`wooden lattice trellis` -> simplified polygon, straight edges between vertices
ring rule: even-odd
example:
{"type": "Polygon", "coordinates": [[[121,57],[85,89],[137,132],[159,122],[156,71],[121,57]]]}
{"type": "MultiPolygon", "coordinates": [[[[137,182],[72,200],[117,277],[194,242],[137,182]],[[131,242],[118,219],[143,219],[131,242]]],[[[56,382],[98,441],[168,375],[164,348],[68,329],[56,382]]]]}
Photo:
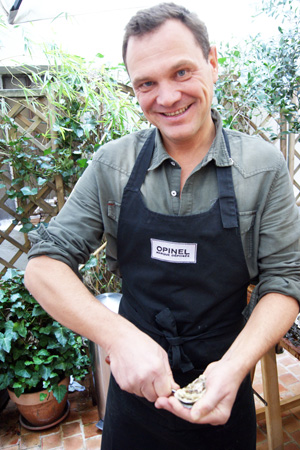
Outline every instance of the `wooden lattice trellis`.
{"type": "MultiPolygon", "coordinates": [[[[5,229],[0,230],[0,264],[2,275],[9,268],[19,267],[17,262],[23,254],[27,254],[30,248],[30,243],[26,233],[22,233],[18,231],[25,219],[30,219],[35,222],[43,221],[47,223],[62,207],[65,201],[65,196],[71,192],[72,187],[64,184],[61,175],[56,175],[53,180],[47,182],[39,188],[34,179],[32,182],[33,186],[37,187],[38,191],[37,195],[31,196],[25,198],[11,200],[7,193],[12,183],[12,179],[16,178],[18,174],[14,174],[12,168],[3,164],[0,168],[3,172],[1,174],[1,181],[5,186],[0,192],[0,209],[11,219],[5,229]],[[6,250],[4,245],[2,246],[5,242],[10,244],[10,252],[6,250]],[[22,213],[18,213],[18,207],[22,208],[22,213]]],[[[55,149],[54,144],[55,135],[45,139],[46,131],[50,129],[49,120],[44,112],[44,106],[46,106],[46,99],[37,93],[35,99],[34,105],[25,98],[22,90],[15,89],[13,93],[10,90],[10,98],[5,100],[10,107],[7,117],[13,118],[17,127],[16,135],[9,135],[10,139],[14,139],[19,135],[23,135],[29,138],[36,151],[42,154],[47,148],[55,149]]],[[[24,183],[14,184],[14,190],[19,191],[24,187],[24,183]]]]}
{"type": "MultiPolygon", "coordinates": [[[[39,187],[37,195],[28,197],[17,204],[12,201],[7,194],[14,176],[10,167],[2,165],[0,169],[5,171],[1,174],[1,180],[5,187],[0,190],[0,211],[5,212],[9,218],[7,227],[0,231],[0,276],[9,268],[18,267],[18,262],[23,255],[29,253],[30,243],[26,233],[19,232],[20,225],[24,219],[41,220],[47,223],[62,207],[66,198],[72,190],[72,186],[64,184],[61,175],[57,175],[54,179],[39,187]],[[6,244],[10,245],[9,255],[1,249],[6,244]],[[16,213],[16,206],[21,206],[24,211],[20,214],[16,213]]],[[[36,96],[37,101],[33,103],[24,98],[24,93],[20,88],[9,91],[9,96],[6,101],[10,108],[8,116],[14,119],[17,126],[17,134],[24,135],[29,137],[37,152],[42,152],[50,147],[55,150],[53,134],[50,138],[41,138],[38,136],[45,136],[45,131],[50,129],[49,114],[45,114],[44,109],[47,105],[47,101],[37,91],[36,96]],[[42,108],[36,107],[38,102],[42,108]]],[[[284,138],[277,142],[287,161],[290,174],[294,184],[296,201],[300,206],[300,137],[292,134],[283,134],[284,138]]],[[[248,134],[258,133],[266,140],[270,141],[265,129],[269,123],[273,129],[277,129],[277,133],[286,131],[288,125],[283,120],[275,120],[271,115],[261,117],[258,124],[246,117],[242,119],[248,124],[248,134]]],[[[24,184],[13,185],[15,189],[21,190],[24,184]]],[[[0,94],[4,95],[3,89],[0,94]]]]}

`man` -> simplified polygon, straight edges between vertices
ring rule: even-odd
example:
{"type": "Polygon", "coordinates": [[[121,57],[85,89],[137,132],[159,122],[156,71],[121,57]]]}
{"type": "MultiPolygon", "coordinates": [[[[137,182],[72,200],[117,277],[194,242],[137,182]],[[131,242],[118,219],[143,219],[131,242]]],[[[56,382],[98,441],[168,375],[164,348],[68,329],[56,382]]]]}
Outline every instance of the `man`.
{"type": "Polygon", "coordinates": [[[138,13],[127,25],[123,48],[123,57],[138,100],[146,117],[156,128],[141,131],[108,144],[98,151],[89,167],[79,181],[65,207],[46,229],[31,233],[34,243],[26,273],[26,285],[48,312],[65,325],[102,346],[109,354],[112,376],[108,396],[102,444],[103,450],[142,449],[214,449],[255,449],[255,414],[249,372],[265,352],[277,343],[292,324],[299,310],[299,218],[285,161],[280,152],[260,139],[222,129],[221,119],[211,106],[218,69],[216,48],[210,45],[205,26],[199,19],[184,8],[171,3],[160,5],[138,13]],[[92,296],[74,273],[100,243],[104,231],[108,240],[107,256],[111,270],[121,273],[123,295],[118,316],[109,311],[92,296]],[[171,391],[192,381],[203,371],[207,381],[207,393],[190,409],[185,408],[171,395],[171,391]],[[255,295],[259,300],[245,326],[243,318],[248,283],[257,276],[258,280],[255,295]]]}

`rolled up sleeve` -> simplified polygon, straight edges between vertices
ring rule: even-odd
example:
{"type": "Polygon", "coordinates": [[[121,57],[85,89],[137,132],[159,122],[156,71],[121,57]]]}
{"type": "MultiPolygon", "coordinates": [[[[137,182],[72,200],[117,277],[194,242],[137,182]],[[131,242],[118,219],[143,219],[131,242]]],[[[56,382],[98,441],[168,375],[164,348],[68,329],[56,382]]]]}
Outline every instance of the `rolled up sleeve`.
{"type": "Polygon", "coordinates": [[[80,179],[65,205],[57,216],[51,219],[48,227],[42,224],[35,230],[29,233],[29,238],[32,243],[32,247],[28,255],[29,258],[45,255],[65,263],[71,267],[74,272],[78,273],[78,265],[86,262],[93,251],[99,247],[103,233],[103,223],[97,183],[97,179],[94,166],[90,165],[80,179]]]}
{"type": "Polygon", "coordinates": [[[268,293],[274,292],[283,294],[295,298],[300,304],[300,224],[299,211],[295,202],[292,183],[286,167],[286,163],[282,157],[271,187],[269,191],[265,202],[259,213],[260,215],[257,222],[259,227],[257,231],[258,267],[258,282],[253,292],[248,312],[250,313],[258,300],[268,293]]]}

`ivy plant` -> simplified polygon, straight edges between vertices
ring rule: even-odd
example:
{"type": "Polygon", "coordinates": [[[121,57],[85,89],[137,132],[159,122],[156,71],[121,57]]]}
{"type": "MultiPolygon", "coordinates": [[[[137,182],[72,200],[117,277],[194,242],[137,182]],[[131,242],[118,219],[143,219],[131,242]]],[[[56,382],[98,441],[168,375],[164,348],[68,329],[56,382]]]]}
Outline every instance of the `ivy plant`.
{"type": "MultiPolygon", "coordinates": [[[[43,390],[52,391],[57,401],[61,402],[67,391],[66,386],[59,386],[59,382],[65,377],[71,375],[78,380],[82,379],[88,372],[90,363],[84,339],[54,320],[36,301],[24,286],[23,279],[23,272],[15,269],[9,269],[0,281],[0,390],[9,387],[18,397],[22,394],[43,390]]],[[[45,398],[46,394],[41,394],[41,401],[45,398]]]]}

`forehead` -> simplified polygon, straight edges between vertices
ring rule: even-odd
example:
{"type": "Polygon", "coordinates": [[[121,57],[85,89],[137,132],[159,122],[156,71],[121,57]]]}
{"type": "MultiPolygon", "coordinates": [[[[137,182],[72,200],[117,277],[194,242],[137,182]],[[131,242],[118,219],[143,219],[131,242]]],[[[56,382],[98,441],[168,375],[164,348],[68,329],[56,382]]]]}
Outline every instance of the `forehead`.
{"type": "Polygon", "coordinates": [[[173,60],[176,65],[176,59],[198,58],[203,56],[202,50],[192,32],[180,21],[173,19],[167,21],[158,28],[141,36],[130,36],[127,49],[127,66],[130,76],[138,69],[140,70],[150,64],[154,67],[165,62],[173,60]]]}

